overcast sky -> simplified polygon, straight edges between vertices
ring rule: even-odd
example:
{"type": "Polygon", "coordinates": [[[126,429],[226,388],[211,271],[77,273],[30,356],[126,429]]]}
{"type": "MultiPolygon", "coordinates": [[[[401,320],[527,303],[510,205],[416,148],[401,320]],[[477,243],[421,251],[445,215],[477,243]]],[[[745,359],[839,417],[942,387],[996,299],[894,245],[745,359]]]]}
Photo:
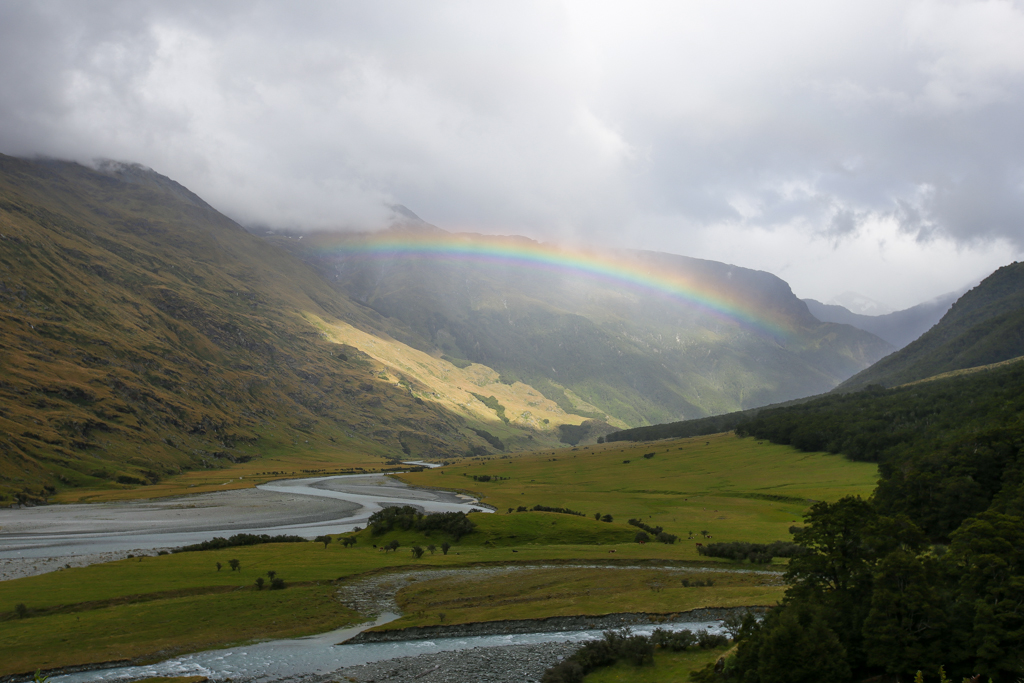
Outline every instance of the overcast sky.
{"type": "Polygon", "coordinates": [[[767,270],[787,280],[799,296],[825,300],[851,289],[899,309],[974,282],[1024,253],[1024,5],[1020,2],[781,1],[619,2],[193,2],[4,0],[0,5],[0,152],[87,160],[100,157],[139,162],[177,180],[241,223],[306,229],[377,226],[386,220],[383,206],[399,202],[441,228],[661,250],[767,270]]]}

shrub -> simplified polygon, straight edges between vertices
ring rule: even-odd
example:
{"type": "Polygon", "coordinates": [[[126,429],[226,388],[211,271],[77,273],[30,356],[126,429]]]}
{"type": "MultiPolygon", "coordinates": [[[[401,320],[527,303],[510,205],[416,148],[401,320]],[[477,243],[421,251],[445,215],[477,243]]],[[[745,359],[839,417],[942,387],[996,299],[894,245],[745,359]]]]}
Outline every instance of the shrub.
{"type": "Polygon", "coordinates": [[[474,530],[475,526],[466,516],[465,512],[448,512],[425,514],[421,514],[413,506],[395,506],[384,508],[370,516],[369,525],[374,536],[380,536],[396,528],[406,531],[412,530],[421,531],[439,531],[449,534],[457,541],[474,530]]]}
{"type": "Polygon", "coordinates": [[[286,588],[286,585],[283,579],[279,577],[276,577],[271,580],[270,589],[273,590],[280,590],[286,588]]]}
{"type": "Polygon", "coordinates": [[[255,581],[255,584],[258,590],[262,590],[263,587],[265,583],[263,577],[257,577],[255,581]]]}
{"type": "MultiPolygon", "coordinates": [[[[269,543],[304,542],[308,540],[300,536],[288,535],[270,536],[265,534],[257,535],[243,533],[234,535],[227,539],[220,537],[216,537],[208,541],[178,548],[173,550],[174,553],[220,549],[230,547],[255,545],[269,543]]],[[[161,554],[167,554],[164,550],[161,554]]]]}
{"type": "Polygon", "coordinates": [[[15,607],[15,613],[19,619],[25,619],[29,614],[29,610],[24,603],[18,603],[15,607]]]}
{"type": "Polygon", "coordinates": [[[676,632],[669,631],[658,628],[652,634],[651,639],[653,644],[661,648],[677,652],[685,650],[697,643],[697,638],[690,630],[683,630],[676,632]]]}

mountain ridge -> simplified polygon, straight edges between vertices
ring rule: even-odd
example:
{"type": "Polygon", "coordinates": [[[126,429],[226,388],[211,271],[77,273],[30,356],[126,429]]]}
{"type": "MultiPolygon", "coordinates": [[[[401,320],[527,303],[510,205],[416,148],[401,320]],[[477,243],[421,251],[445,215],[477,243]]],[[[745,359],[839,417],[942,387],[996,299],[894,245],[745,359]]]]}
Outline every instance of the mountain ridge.
{"type": "MultiPolygon", "coordinates": [[[[717,313],[650,291],[638,293],[630,284],[560,267],[560,253],[544,255],[546,267],[524,266],[502,257],[508,241],[525,250],[556,249],[526,238],[447,232],[437,228],[438,239],[457,240],[461,250],[485,254],[488,258],[446,257],[443,246],[418,253],[385,248],[369,256],[380,233],[308,233],[300,240],[280,235],[265,236],[310,264],[339,292],[406,326],[401,340],[417,348],[488,365],[510,380],[521,379],[564,407],[572,405],[565,391],[571,391],[604,413],[593,417],[616,418],[634,426],[685,416],[707,415],[824,391],[893,349],[870,333],[817,320],[784,281],[769,273],[677,255],[628,250],[572,252],[573,258],[612,261],[611,271],[664,272],[700,283],[709,290],[742,300],[748,309],[797,331],[790,338],[744,326],[717,313]]],[[[402,228],[392,226],[385,237],[403,245],[402,228]]]]}
{"type": "Polygon", "coordinates": [[[836,391],[854,391],[872,383],[888,387],[907,383],[951,371],[990,364],[1024,355],[1024,264],[1015,262],[998,269],[956,301],[937,324],[912,343],[840,384],[836,391]]]}

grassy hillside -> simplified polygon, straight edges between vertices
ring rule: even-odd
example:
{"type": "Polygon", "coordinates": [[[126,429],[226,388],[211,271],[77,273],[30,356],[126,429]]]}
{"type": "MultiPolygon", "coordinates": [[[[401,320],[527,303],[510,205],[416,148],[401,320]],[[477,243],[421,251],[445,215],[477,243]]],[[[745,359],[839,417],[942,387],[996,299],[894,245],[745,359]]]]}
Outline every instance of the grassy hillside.
{"type": "Polygon", "coordinates": [[[116,489],[150,484],[191,469],[221,467],[254,458],[303,453],[330,454],[335,463],[372,468],[395,456],[444,458],[473,448],[490,453],[493,444],[481,435],[493,429],[510,441],[557,443],[557,424],[582,422],[583,417],[568,415],[526,388],[488,387],[480,369],[463,371],[437,360],[433,377],[401,370],[394,360],[374,358],[374,344],[390,344],[387,319],[338,295],[292,255],[251,235],[175,182],[142,167],[111,164],[97,171],[72,163],[0,158],[0,462],[0,503],[44,498],[69,487],[116,489]],[[510,426],[465,390],[471,384],[484,398],[495,395],[517,412],[510,426]],[[539,419],[522,419],[528,402],[539,419]]]}
{"type": "Polygon", "coordinates": [[[1024,263],[1013,263],[999,269],[961,297],[933,328],[912,343],[839,385],[838,391],[851,391],[873,384],[890,387],[961,369],[990,364],[1024,355],[1024,263]]]}
{"type": "MultiPolygon", "coordinates": [[[[346,234],[268,235],[268,239],[306,260],[336,289],[405,327],[395,338],[430,353],[482,364],[498,370],[504,382],[529,384],[567,411],[626,427],[727,412],[826,391],[892,349],[874,335],[843,325],[818,322],[783,281],[769,274],[713,262],[653,252],[623,252],[612,255],[628,267],[643,272],[665,273],[691,282],[725,300],[738,301],[786,333],[769,332],[702,310],[681,299],[562,269],[538,269],[496,259],[421,257],[414,253],[372,253],[375,236],[346,234]]],[[[395,226],[389,238],[420,240],[449,234],[421,222],[395,226]]],[[[525,239],[459,234],[459,238],[482,249],[499,251],[510,242],[534,248],[537,244],[525,239]]]]}

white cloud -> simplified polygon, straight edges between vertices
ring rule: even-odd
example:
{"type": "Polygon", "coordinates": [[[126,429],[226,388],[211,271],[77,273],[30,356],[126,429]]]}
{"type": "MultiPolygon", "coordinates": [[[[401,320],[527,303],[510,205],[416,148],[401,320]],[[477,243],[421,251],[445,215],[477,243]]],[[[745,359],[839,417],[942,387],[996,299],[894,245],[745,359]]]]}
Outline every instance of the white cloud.
{"type": "Polygon", "coordinates": [[[80,158],[111,157],[141,162],[175,178],[232,216],[247,222],[310,228],[379,225],[385,203],[400,202],[443,227],[642,246],[729,260],[729,254],[789,279],[805,295],[825,299],[836,291],[881,287],[924,296],[1012,258],[1024,249],[1024,137],[1017,132],[1024,113],[1024,10],[1016,3],[999,1],[723,2],[591,2],[302,3],[286,6],[268,1],[159,3],[116,0],[92,4],[53,0],[0,4],[0,152],[80,158]],[[943,273],[925,277],[929,262],[943,273]],[[839,273],[851,280],[832,288],[839,273]]]}

